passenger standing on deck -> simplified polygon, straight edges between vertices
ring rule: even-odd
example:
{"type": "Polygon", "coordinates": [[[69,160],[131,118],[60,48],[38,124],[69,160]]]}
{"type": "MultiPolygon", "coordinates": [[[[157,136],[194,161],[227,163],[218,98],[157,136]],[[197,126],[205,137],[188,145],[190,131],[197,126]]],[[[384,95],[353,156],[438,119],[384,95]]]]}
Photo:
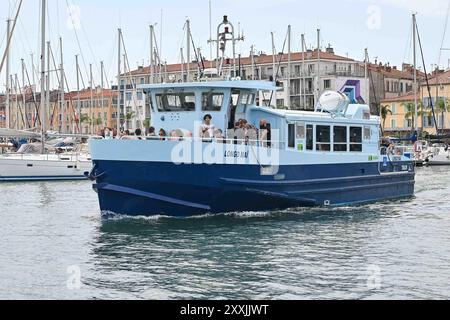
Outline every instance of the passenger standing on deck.
{"type": "Polygon", "coordinates": [[[270,147],[271,145],[271,127],[270,123],[267,122],[267,120],[263,119],[260,122],[259,139],[264,147],[270,147]]]}
{"type": "Polygon", "coordinates": [[[208,114],[209,115],[205,115],[204,120],[204,122],[201,127],[201,138],[207,139],[212,138],[214,137],[215,127],[213,123],[212,125],[212,116],[208,114]]]}

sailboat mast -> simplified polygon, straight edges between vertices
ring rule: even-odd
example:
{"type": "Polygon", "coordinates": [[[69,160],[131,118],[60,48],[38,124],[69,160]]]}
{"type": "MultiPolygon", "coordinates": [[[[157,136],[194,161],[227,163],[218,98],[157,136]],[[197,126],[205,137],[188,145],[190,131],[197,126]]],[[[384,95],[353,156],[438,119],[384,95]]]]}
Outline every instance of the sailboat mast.
{"type": "Polygon", "coordinates": [[[44,139],[46,122],[45,120],[46,116],[45,107],[45,93],[44,95],[45,87],[45,75],[46,71],[45,69],[46,65],[45,61],[46,49],[46,35],[45,37],[46,29],[46,0],[42,0],[41,19],[41,58],[40,56],[41,63],[41,91],[40,101],[41,115],[41,135],[42,151],[44,154],[44,139]]]}
{"type": "MultiPolygon", "coordinates": [[[[50,41],[47,41],[47,57],[46,55],[47,60],[47,64],[46,66],[47,70],[46,77],[45,104],[45,108],[47,115],[46,115],[49,120],[50,118],[50,99],[51,101],[50,92],[50,68],[51,60],[50,62],[51,52],[51,45],[50,41]]],[[[53,124],[53,118],[51,122],[49,122],[49,126],[50,128],[53,124]]]]}
{"type": "Polygon", "coordinates": [[[91,134],[94,135],[95,129],[95,125],[94,116],[95,118],[94,111],[94,106],[93,87],[93,79],[92,62],[89,67],[90,73],[90,107],[91,125],[91,134]]]}
{"type": "Polygon", "coordinates": [[[190,74],[191,54],[191,46],[190,21],[191,20],[187,19],[186,24],[186,50],[187,54],[186,58],[186,62],[187,70],[186,68],[187,76],[187,81],[185,82],[190,82],[190,74]]]}
{"type": "MultiPolygon", "coordinates": [[[[154,45],[153,41],[155,37],[154,30],[154,25],[150,25],[150,83],[153,84],[154,82],[154,45]]],[[[119,50],[119,61],[120,59],[120,49],[119,50]]],[[[120,61],[119,63],[119,69],[120,67],[120,61]]],[[[120,75],[120,70],[119,73],[120,75]]],[[[120,47],[120,43],[119,46],[120,47]]]]}
{"type": "MultiPolygon", "coordinates": [[[[120,120],[121,116],[120,106],[121,94],[120,96],[121,88],[121,81],[120,77],[121,75],[121,43],[122,31],[119,27],[118,32],[118,72],[117,79],[118,83],[117,90],[117,112],[116,116],[117,126],[117,137],[119,137],[121,126],[120,120]]],[[[151,75],[152,79],[153,75],[151,75]]]]}
{"type": "Polygon", "coordinates": [[[370,93],[369,88],[370,84],[369,77],[369,69],[368,71],[369,57],[368,48],[365,48],[364,55],[365,55],[364,60],[364,76],[366,84],[365,85],[365,93],[366,105],[367,103],[370,107],[370,93]]]}
{"type": "Polygon", "coordinates": [[[6,124],[9,129],[11,125],[10,116],[10,44],[11,36],[10,38],[11,28],[11,21],[9,18],[7,21],[7,38],[6,59],[6,111],[6,124]]]}
{"type": "Polygon", "coordinates": [[[212,33],[212,7],[211,0],[209,0],[209,26],[210,36],[209,40],[210,50],[210,61],[211,63],[210,68],[213,68],[213,50],[212,33]]]}
{"type": "Polygon", "coordinates": [[[22,98],[25,116],[26,123],[25,124],[25,129],[28,129],[28,123],[29,125],[28,119],[28,115],[26,105],[26,94],[25,87],[26,89],[25,70],[25,64],[24,59],[21,59],[22,78],[22,88],[21,90],[22,94],[22,98]]]}
{"type": "Polygon", "coordinates": [[[317,87],[315,100],[315,104],[317,104],[320,97],[321,91],[321,69],[320,71],[321,65],[321,45],[320,47],[321,34],[320,36],[321,30],[319,29],[317,29],[317,87]]]}
{"type": "Polygon", "coordinates": [[[416,37],[417,39],[416,32],[416,14],[412,14],[413,20],[413,60],[414,84],[413,83],[414,91],[414,97],[415,117],[415,129],[417,133],[418,131],[418,97],[417,76],[417,67],[416,46],[416,37]]]}
{"type": "MultiPolygon", "coordinates": [[[[103,113],[104,111],[104,89],[105,85],[104,82],[104,63],[105,62],[101,61],[101,108],[103,113]]],[[[106,123],[105,126],[106,128],[106,123]]]]}
{"type": "Polygon", "coordinates": [[[305,34],[302,34],[301,37],[302,56],[301,81],[302,89],[303,109],[306,109],[306,80],[305,75],[306,71],[305,66],[305,53],[306,49],[305,42],[305,34]]]}
{"type": "Polygon", "coordinates": [[[78,55],[75,56],[76,62],[76,69],[77,87],[77,105],[78,119],[79,133],[82,134],[81,112],[80,90],[80,79],[79,64],[78,55]]]}
{"type": "Polygon", "coordinates": [[[274,32],[271,32],[272,51],[272,74],[273,82],[276,83],[276,50],[275,45],[274,32]]]}
{"type": "Polygon", "coordinates": [[[61,113],[62,120],[61,123],[61,131],[63,134],[66,133],[66,125],[67,127],[66,120],[66,114],[65,95],[65,91],[64,78],[65,80],[64,67],[63,48],[62,37],[60,37],[60,48],[61,60],[60,73],[61,71],[60,80],[60,93],[61,113]]]}
{"type": "Polygon", "coordinates": [[[289,25],[288,28],[288,63],[287,82],[288,94],[287,101],[287,105],[288,109],[291,109],[291,32],[291,25],[289,25]]]}

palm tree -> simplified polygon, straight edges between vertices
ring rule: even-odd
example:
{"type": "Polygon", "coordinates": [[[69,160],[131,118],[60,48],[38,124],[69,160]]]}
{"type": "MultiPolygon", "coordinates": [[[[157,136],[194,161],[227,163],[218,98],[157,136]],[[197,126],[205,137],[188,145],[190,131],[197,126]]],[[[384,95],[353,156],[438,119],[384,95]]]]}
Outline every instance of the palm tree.
{"type": "Polygon", "coordinates": [[[406,102],[401,105],[405,108],[405,119],[407,120],[411,120],[411,130],[414,130],[415,126],[415,113],[416,115],[415,104],[412,102],[406,102]]]}
{"type": "Polygon", "coordinates": [[[131,111],[127,113],[124,116],[124,126],[127,130],[128,122],[130,121],[135,117],[136,113],[133,111],[131,111]]]}
{"type": "Polygon", "coordinates": [[[83,125],[83,123],[87,123],[90,124],[91,122],[91,120],[88,114],[81,114],[80,121],[83,125]]]}
{"type": "Polygon", "coordinates": [[[151,123],[150,119],[145,119],[143,123],[143,125],[145,129],[149,129],[151,125],[151,123]]]}
{"type": "Polygon", "coordinates": [[[126,112],[125,119],[127,121],[133,120],[131,119],[134,118],[135,114],[135,113],[136,112],[132,111],[127,113],[126,112]]]}
{"type": "MultiPolygon", "coordinates": [[[[89,127],[91,123],[91,120],[88,114],[81,114],[80,120],[81,124],[87,123],[88,125],[89,127]]],[[[80,129],[81,131],[81,128],[80,129]]]]}
{"type": "Polygon", "coordinates": [[[391,110],[389,105],[384,105],[386,106],[381,106],[380,113],[383,120],[383,130],[384,132],[386,122],[388,115],[392,115],[393,114],[391,110]]]}
{"type": "Polygon", "coordinates": [[[444,119],[445,113],[450,111],[450,104],[449,104],[447,99],[445,98],[443,99],[439,99],[439,100],[436,107],[438,112],[442,113],[441,114],[442,120],[442,132],[444,131],[445,127],[445,117],[444,119]]]}
{"type": "MultiPolygon", "coordinates": [[[[408,102],[402,104],[405,109],[406,113],[405,114],[405,119],[408,120],[412,120],[411,130],[413,131],[415,127],[415,106],[414,102],[408,102]]],[[[425,110],[425,108],[422,102],[418,102],[417,109],[417,114],[418,118],[417,120],[418,122],[421,117],[420,133],[424,131],[424,116],[430,116],[431,112],[431,110],[425,110]]]]}

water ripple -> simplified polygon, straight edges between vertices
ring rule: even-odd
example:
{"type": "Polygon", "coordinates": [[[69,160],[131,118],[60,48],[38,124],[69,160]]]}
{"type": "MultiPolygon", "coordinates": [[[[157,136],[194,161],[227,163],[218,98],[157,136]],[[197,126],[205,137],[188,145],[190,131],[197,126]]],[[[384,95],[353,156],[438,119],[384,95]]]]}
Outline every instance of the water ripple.
{"type": "Polygon", "coordinates": [[[0,184],[2,209],[2,227],[0,247],[0,285],[4,290],[0,298],[71,299],[328,299],[449,299],[450,252],[448,232],[450,228],[450,172],[448,168],[422,168],[417,175],[417,193],[412,199],[353,207],[332,208],[299,208],[276,212],[241,212],[214,216],[210,215],[186,219],[175,219],[163,216],[148,218],[121,217],[99,212],[96,196],[88,182],[28,183],[0,184]],[[71,287],[72,270],[80,270],[80,286],[71,287]]]}

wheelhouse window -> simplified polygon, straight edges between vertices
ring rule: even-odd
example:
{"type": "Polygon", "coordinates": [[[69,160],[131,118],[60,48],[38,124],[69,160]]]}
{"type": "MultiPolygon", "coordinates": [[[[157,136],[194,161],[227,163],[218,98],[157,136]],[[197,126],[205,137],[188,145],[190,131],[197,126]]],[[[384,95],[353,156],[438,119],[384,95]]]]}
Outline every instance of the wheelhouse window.
{"type": "Polygon", "coordinates": [[[222,93],[208,92],[210,93],[203,93],[202,98],[202,111],[208,111],[217,112],[221,111],[221,109],[223,105],[224,98],[224,94],[222,93]]]}
{"type": "Polygon", "coordinates": [[[318,125],[317,127],[316,125],[316,149],[317,151],[330,152],[331,150],[331,130],[330,126],[322,126],[318,125]]]}
{"type": "Polygon", "coordinates": [[[366,127],[368,126],[364,127],[364,140],[371,140],[371,127],[366,127]]]}
{"type": "Polygon", "coordinates": [[[180,92],[182,93],[177,93],[157,94],[156,97],[158,111],[163,112],[191,112],[195,111],[195,93],[190,93],[180,92]]]}
{"type": "Polygon", "coordinates": [[[363,135],[362,128],[360,127],[350,127],[350,151],[353,152],[362,152],[362,133],[363,135]]]}
{"type": "Polygon", "coordinates": [[[301,122],[297,122],[296,125],[296,138],[299,140],[304,140],[305,138],[305,124],[301,122]]]}
{"type": "Polygon", "coordinates": [[[241,93],[240,100],[241,105],[248,106],[253,104],[255,99],[255,94],[251,93],[241,93]]]}
{"type": "Polygon", "coordinates": [[[295,124],[289,124],[288,127],[288,147],[291,148],[295,148],[295,131],[296,127],[295,124]]]}
{"type": "Polygon", "coordinates": [[[347,127],[345,126],[335,126],[333,130],[334,132],[334,151],[337,152],[346,152],[348,151],[347,138],[347,127]]]}
{"type": "Polygon", "coordinates": [[[307,125],[306,130],[306,150],[310,150],[310,151],[314,150],[314,126],[312,125],[307,125]]]}

